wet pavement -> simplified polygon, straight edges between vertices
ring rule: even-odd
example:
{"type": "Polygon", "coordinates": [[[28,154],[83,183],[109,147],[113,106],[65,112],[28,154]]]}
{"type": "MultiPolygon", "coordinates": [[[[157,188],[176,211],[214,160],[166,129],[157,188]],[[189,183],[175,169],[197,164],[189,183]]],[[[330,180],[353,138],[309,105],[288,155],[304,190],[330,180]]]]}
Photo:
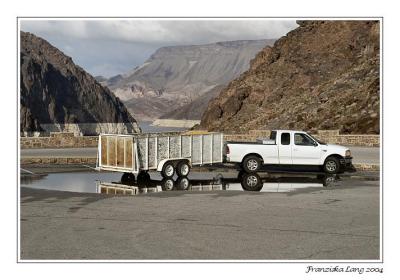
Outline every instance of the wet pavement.
{"type": "Polygon", "coordinates": [[[284,173],[276,172],[272,173],[268,172],[261,172],[248,174],[244,172],[192,172],[189,177],[176,177],[169,179],[164,179],[156,172],[146,173],[144,177],[139,177],[134,181],[130,183],[121,183],[121,173],[113,172],[105,172],[87,171],[85,172],[67,172],[43,174],[23,174],[21,177],[21,186],[30,188],[85,193],[104,193],[101,188],[103,185],[110,189],[110,181],[115,188],[135,188],[138,190],[133,194],[142,194],[166,191],[247,191],[270,192],[294,192],[307,189],[328,188],[342,188],[351,186],[355,178],[367,181],[379,181],[379,173],[331,175],[322,173],[288,172],[284,173]]]}
{"type": "Polygon", "coordinates": [[[379,206],[380,182],[378,172],[329,175],[317,173],[267,173],[249,174],[233,172],[192,172],[188,178],[174,178],[170,181],[163,179],[156,173],[130,183],[126,188],[136,188],[138,195],[113,195],[101,193],[101,184],[114,182],[117,188],[121,185],[119,173],[76,172],[41,173],[36,170],[35,174],[21,174],[21,260],[65,259],[156,260],[265,260],[372,260],[379,259],[380,249],[379,206]]]}

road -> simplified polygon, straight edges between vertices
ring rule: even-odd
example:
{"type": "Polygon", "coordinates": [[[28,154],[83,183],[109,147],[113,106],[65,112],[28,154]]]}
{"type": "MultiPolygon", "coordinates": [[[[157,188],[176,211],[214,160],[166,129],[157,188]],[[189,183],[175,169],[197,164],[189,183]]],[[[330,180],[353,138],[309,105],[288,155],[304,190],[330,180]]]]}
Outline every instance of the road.
{"type": "MultiPolygon", "coordinates": [[[[21,149],[21,157],[76,157],[96,157],[97,152],[97,148],[64,148],[60,149],[21,149]]],[[[355,163],[380,164],[379,153],[380,152],[378,147],[350,147],[353,155],[353,162],[355,163]]]]}
{"type": "Polygon", "coordinates": [[[355,146],[351,147],[350,148],[353,158],[353,163],[362,163],[375,164],[379,164],[380,162],[380,148],[378,147],[353,147],[355,146]]]}
{"type": "Polygon", "coordinates": [[[120,196],[40,190],[21,187],[21,260],[45,259],[144,260],[148,259],[165,260],[235,260],[239,259],[248,260],[378,260],[380,255],[379,206],[379,181],[363,181],[359,179],[351,179],[339,186],[314,189],[305,189],[288,193],[265,193],[237,191],[192,192],[188,191],[172,191],[133,196],[120,196]]]}

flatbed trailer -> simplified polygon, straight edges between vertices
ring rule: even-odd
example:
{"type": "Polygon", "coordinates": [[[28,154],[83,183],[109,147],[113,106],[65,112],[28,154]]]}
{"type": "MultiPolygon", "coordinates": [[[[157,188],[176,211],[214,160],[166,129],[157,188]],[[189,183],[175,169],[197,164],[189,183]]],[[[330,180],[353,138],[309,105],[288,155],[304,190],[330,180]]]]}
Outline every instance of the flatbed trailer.
{"type": "Polygon", "coordinates": [[[121,180],[127,183],[131,182],[135,180],[135,175],[140,176],[148,176],[147,171],[152,170],[159,171],[164,178],[172,178],[175,173],[179,176],[187,176],[192,166],[200,166],[223,162],[223,154],[224,146],[222,133],[188,133],[160,133],[138,134],[125,135],[119,134],[99,134],[97,161],[97,169],[102,170],[120,172],[124,173],[121,180]]]}

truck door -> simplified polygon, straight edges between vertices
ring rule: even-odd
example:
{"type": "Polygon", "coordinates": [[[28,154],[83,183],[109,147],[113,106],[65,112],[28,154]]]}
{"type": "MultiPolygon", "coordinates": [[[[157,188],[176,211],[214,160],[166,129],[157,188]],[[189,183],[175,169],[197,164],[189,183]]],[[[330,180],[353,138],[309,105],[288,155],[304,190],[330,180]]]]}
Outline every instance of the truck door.
{"type": "Polygon", "coordinates": [[[293,164],[306,165],[318,165],[320,161],[321,153],[321,146],[305,133],[294,133],[294,142],[292,154],[293,164]]]}
{"type": "Polygon", "coordinates": [[[277,141],[279,143],[278,147],[279,155],[279,163],[282,164],[292,164],[292,147],[291,134],[288,132],[282,132],[279,137],[279,142],[277,141]]]}

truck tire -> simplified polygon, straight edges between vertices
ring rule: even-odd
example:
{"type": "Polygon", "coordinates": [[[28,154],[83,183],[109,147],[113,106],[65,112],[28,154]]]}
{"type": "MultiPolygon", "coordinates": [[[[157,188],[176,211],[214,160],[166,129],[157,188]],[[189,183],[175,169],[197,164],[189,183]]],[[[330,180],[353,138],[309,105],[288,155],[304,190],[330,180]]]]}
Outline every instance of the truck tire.
{"type": "Polygon", "coordinates": [[[262,163],[260,158],[256,156],[250,155],[252,156],[248,156],[243,160],[242,167],[244,170],[245,171],[249,173],[253,172],[257,172],[261,167],[262,163]]]}
{"type": "Polygon", "coordinates": [[[244,173],[241,178],[241,182],[242,188],[246,191],[259,191],[262,189],[263,185],[262,181],[260,177],[257,173],[244,173]]]}
{"type": "Polygon", "coordinates": [[[334,174],[339,173],[340,169],[340,164],[339,160],[335,157],[328,157],[325,161],[323,168],[324,172],[328,173],[329,174],[334,174]]]}
{"type": "Polygon", "coordinates": [[[121,178],[121,183],[127,185],[133,185],[135,181],[135,177],[133,173],[124,173],[121,178]]]}
{"type": "Polygon", "coordinates": [[[176,171],[179,177],[187,177],[190,172],[190,166],[187,161],[182,161],[177,165],[177,169],[176,171]]]}
{"type": "Polygon", "coordinates": [[[161,173],[161,175],[165,178],[172,178],[174,176],[175,172],[175,168],[172,162],[166,162],[163,166],[161,173]]]}

